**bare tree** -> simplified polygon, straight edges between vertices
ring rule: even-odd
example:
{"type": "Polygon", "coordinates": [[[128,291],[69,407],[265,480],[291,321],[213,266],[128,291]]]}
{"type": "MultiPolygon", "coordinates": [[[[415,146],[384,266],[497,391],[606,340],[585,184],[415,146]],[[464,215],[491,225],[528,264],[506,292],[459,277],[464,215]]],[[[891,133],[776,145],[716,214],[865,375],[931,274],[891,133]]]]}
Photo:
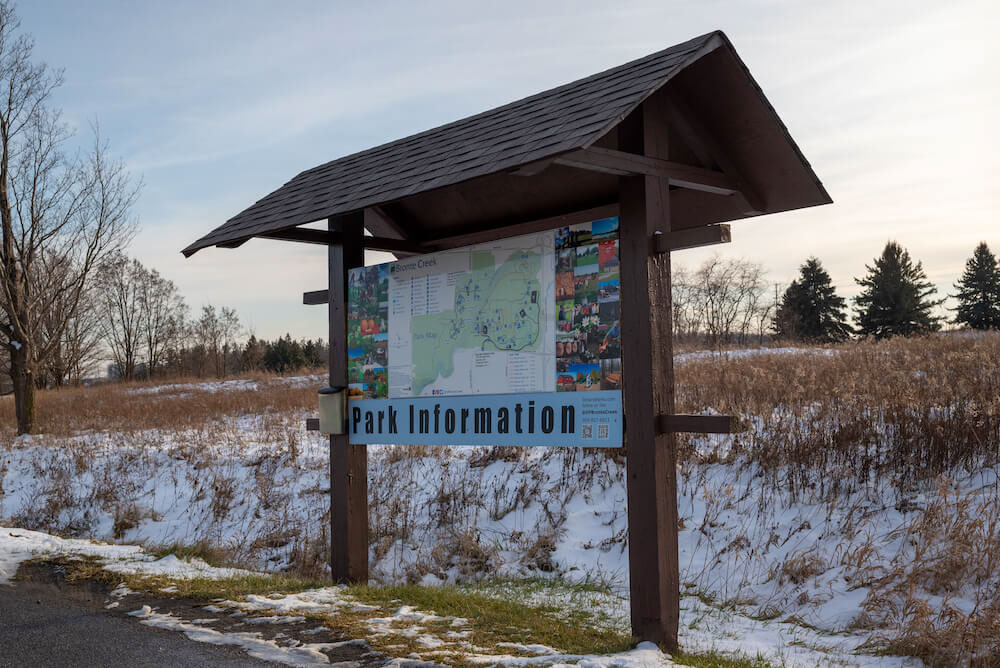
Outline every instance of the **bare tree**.
{"type": "Polygon", "coordinates": [[[705,335],[712,346],[717,347],[724,343],[737,342],[744,345],[749,343],[751,336],[763,337],[763,332],[769,327],[774,305],[765,299],[767,289],[764,281],[765,271],[761,264],[742,259],[724,259],[717,255],[707,259],[693,274],[680,266],[674,267],[673,296],[673,314],[675,333],[681,339],[705,335]]]}
{"type": "MultiPolygon", "coordinates": [[[[207,305],[202,308],[202,313],[195,326],[195,333],[196,345],[201,348],[205,356],[210,356],[213,363],[215,373],[219,378],[227,373],[227,360],[230,352],[236,349],[236,340],[241,331],[241,325],[234,309],[223,307],[217,311],[213,305],[207,305]]],[[[203,370],[203,364],[199,364],[198,375],[200,376],[203,370]]]]}
{"type": "Polygon", "coordinates": [[[101,339],[100,316],[96,290],[91,286],[85,290],[74,316],[66,325],[63,336],[64,346],[62,354],[64,375],[62,382],[78,385],[87,377],[93,375],[98,365],[104,358],[104,350],[101,339]]]}
{"type": "MultiPolygon", "coordinates": [[[[56,345],[41,366],[42,371],[35,385],[42,387],[60,387],[66,383],[79,384],[84,377],[93,370],[99,360],[101,351],[100,313],[98,307],[97,292],[89,281],[75,305],[68,303],[72,295],[65,293],[53,296],[47,303],[41,314],[41,325],[44,340],[56,341],[56,345]]],[[[38,287],[35,292],[40,293],[42,288],[38,287]]]]}
{"type": "Polygon", "coordinates": [[[750,339],[750,335],[764,328],[757,326],[765,317],[770,305],[763,301],[767,288],[764,278],[766,272],[761,264],[745,260],[740,260],[735,263],[735,276],[736,282],[734,296],[738,305],[738,316],[737,320],[738,334],[738,342],[742,345],[747,345],[750,339]]]}
{"type": "Polygon", "coordinates": [[[54,89],[62,83],[62,75],[32,61],[33,42],[28,36],[15,34],[19,26],[13,7],[5,2],[0,3],[0,222],[3,242],[0,246],[0,308],[8,320],[10,364],[19,434],[36,430],[35,382],[41,367],[55,350],[82,297],[92,271],[106,254],[128,242],[136,226],[131,209],[138,193],[122,164],[109,161],[96,129],[93,150],[83,160],[68,157],[63,150],[70,133],[57,112],[46,107],[54,89]],[[46,303],[65,303],[62,321],[43,328],[42,321],[46,303]]]}
{"type": "Polygon", "coordinates": [[[673,263],[672,268],[672,318],[675,338],[679,341],[689,340],[695,336],[699,330],[701,324],[699,314],[695,307],[697,302],[698,294],[697,286],[690,272],[686,267],[673,263]]]}
{"type": "Polygon", "coordinates": [[[184,339],[187,316],[187,306],[174,283],[164,278],[155,269],[144,271],[139,288],[142,324],[142,333],[145,344],[145,354],[150,375],[156,374],[164,363],[167,352],[181,347],[184,339]]]}
{"type": "Polygon", "coordinates": [[[97,272],[97,283],[100,293],[99,302],[101,330],[104,338],[108,345],[120,378],[127,380],[133,379],[140,361],[140,352],[143,342],[142,324],[143,320],[140,287],[144,279],[145,269],[137,260],[128,258],[119,251],[102,263],[97,272]]]}

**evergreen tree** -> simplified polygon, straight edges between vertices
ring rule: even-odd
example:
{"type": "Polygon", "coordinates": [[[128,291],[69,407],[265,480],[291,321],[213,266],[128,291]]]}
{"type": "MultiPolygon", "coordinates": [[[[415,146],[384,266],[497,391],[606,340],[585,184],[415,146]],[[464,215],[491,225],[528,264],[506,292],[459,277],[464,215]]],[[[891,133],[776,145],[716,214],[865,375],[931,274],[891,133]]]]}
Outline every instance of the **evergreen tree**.
{"type": "Polygon", "coordinates": [[[299,370],[306,364],[301,344],[291,338],[289,333],[269,344],[264,355],[263,362],[265,368],[270,371],[280,373],[299,370]]]}
{"type": "Polygon", "coordinates": [[[800,276],[790,284],[783,295],[775,317],[775,329],[778,337],[825,343],[844,341],[851,336],[852,331],[846,320],[846,301],[836,294],[831,278],[816,257],[810,257],[800,268],[800,276]]]}
{"type": "Polygon", "coordinates": [[[905,336],[928,333],[940,329],[940,319],[932,314],[932,309],[944,301],[930,298],[937,290],[928,280],[920,262],[914,265],[907,251],[894,241],[890,241],[886,245],[880,257],[875,258],[874,266],[866,266],[868,273],[866,277],[854,280],[864,289],[854,300],[859,333],[864,336],[870,335],[878,339],[899,335],[905,336]]]}
{"type": "Polygon", "coordinates": [[[983,241],[976,247],[972,257],[968,260],[962,277],[955,286],[959,293],[955,296],[959,303],[954,323],[966,325],[974,329],[1000,329],[1000,266],[997,259],[983,241]]]}
{"type": "Polygon", "coordinates": [[[322,339],[315,341],[309,339],[303,343],[302,348],[305,364],[309,368],[318,368],[326,365],[328,352],[326,347],[322,339]]]}
{"type": "Polygon", "coordinates": [[[243,367],[248,370],[253,371],[257,371],[263,367],[263,362],[267,346],[265,342],[259,341],[252,332],[243,350],[243,367]]]}

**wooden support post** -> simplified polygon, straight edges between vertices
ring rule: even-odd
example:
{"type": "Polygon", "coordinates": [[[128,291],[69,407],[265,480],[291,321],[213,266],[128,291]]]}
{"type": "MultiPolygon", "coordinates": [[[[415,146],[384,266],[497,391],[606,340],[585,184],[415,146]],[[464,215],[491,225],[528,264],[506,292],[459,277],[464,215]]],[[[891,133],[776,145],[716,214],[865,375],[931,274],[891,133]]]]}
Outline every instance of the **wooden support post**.
{"type": "MultiPolygon", "coordinates": [[[[367,451],[365,445],[352,445],[348,443],[348,435],[330,435],[330,456],[331,570],[334,581],[338,583],[366,583],[368,579],[368,530],[367,451]]],[[[348,269],[363,265],[363,213],[358,212],[329,219],[329,231],[340,235],[341,245],[329,245],[328,256],[329,278],[329,381],[331,386],[347,387],[347,301],[348,269]]]]}
{"type": "MultiPolygon", "coordinates": [[[[672,434],[659,432],[656,416],[674,413],[669,253],[655,254],[651,241],[654,234],[670,232],[669,187],[667,179],[650,175],[622,176],[619,188],[620,211],[621,309],[626,458],[632,634],[642,640],[655,642],[668,650],[676,650],[679,615],[679,582],[677,528],[676,440],[672,434]]],[[[619,126],[619,141],[621,150],[667,159],[666,128],[658,122],[665,117],[658,109],[649,109],[662,97],[654,95],[619,126]]]]}

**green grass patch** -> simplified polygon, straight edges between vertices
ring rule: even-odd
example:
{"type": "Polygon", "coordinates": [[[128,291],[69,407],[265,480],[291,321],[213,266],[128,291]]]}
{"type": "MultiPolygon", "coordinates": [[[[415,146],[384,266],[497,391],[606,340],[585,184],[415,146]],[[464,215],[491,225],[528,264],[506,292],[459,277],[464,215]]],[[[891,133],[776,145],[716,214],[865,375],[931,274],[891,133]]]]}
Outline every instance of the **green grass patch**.
{"type": "Polygon", "coordinates": [[[144,550],[158,559],[171,555],[175,556],[180,559],[187,560],[194,558],[200,559],[210,565],[218,567],[235,567],[239,566],[227,551],[203,541],[193,544],[186,544],[176,543],[160,546],[144,546],[144,550]]]}
{"type": "Polygon", "coordinates": [[[760,655],[754,658],[744,657],[735,657],[714,652],[700,653],[689,653],[682,650],[672,655],[673,660],[681,665],[692,666],[699,668],[771,668],[772,664],[760,655]]]}
{"type": "Polygon", "coordinates": [[[59,559],[54,561],[66,567],[68,580],[83,579],[98,580],[112,587],[122,584],[135,591],[146,591],[158,596],[164,595],[208,601],[218,599],[239,600],[250,594],[296,593],[309,589],[329,586],[330,582],[321,582],[275,574],[251,573],[239,574],[219,579],[201,578],[171,578],[166,576],[115,572],[104,569],[104,561],[93,557],[75,559],[59,559]],[[169,587],[174,588],[169,592],[160,591],[169,587]]]}
{"type": "MultiPolygon", "coordinates": [[[[401,631],[412,622],[402,621],[388,634],[373,637],[367,621],[373,617],[383,617],[406,605],[447,619],[419,623],[423,633],[441,638],[450,631],[465,630],[472,632],[465,640],[476,646],[500,654],[523,654],[515,649],[497,646],[501,643],[542,644],[570,654],[611,654],[631,650],[636,642],[624,629],[601,625],[601,614],[591,602],[596,597],[615,596],[607,585],[592,582],[570,583],[557,579],[535,578],[511,581],[495,580],[475,586],[432,586],[404,585],[347,587],[345,593],[358,602],[379,607],[380,611],[366,612],[339,610],[331,614],[301,612],[297,613],[315,619],[348,637],[366,638],[374,648],[391,656],[426,655],[429,650],[401,631]],[[456,629],[448,618],[464,618],[469,624],[456,629]]],[[[182,579],[163,576],[117,573],[105,570],[99,558],[57,559],[66,568],[68,580],[95,579],[112,588],[122,583],[134,591],[206,602],[220,599],[239,601],[249,595],[288,594],[330,586],[329,582],[304,579],[275,574],[246,573],[219,579],[198,578],[182,579]]],[[[687,666],[730,668],[769,668],[771,664],[762,658],[734,657],[716,653],[681,652],[672,655],[675,662],[687,666]]],[[[460,666],[468,663],[458,648],[441,648],[449,653],[423,657],[460,666]]],[[[189,555],[165,547],[161,554],[174,554],[182,558],[189,555]]]]}
{"type": "Polygon", "coordinates": [[[580,623],[583,613],[571,611],[568,616],[557,617],[558,610],[548,606],[540,607],[529,606],[519,602],[497,598],[454,586],[438,586],[399,585],[395,586],[357,586],[348,588],[348,593],[363,602],[389,608],[408,604],[424,611],[432,611],[439,615],[467,619],[473,632],[470,642],[481,647],[494,648],[499,642],[512,642],[526,644],[543,644],[565,652],[576,654],[601,654],[625,651],[632,648],[634,644],[630,636],[614,630],[592,628],[589,624],[580,623]]]}

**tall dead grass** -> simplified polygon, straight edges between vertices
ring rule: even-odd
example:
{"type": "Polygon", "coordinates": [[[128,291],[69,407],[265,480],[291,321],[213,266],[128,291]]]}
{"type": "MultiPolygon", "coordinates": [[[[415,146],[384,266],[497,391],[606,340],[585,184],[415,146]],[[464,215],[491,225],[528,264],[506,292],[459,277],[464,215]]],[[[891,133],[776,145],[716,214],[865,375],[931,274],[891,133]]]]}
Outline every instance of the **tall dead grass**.
{"type": "MultiPolygon", "coordinates": [[[[679,409],[696,412],[708,409],[741,417],[743,430],[716,452],[705,452],[705,439],[681,438],[681,461],[689,464],[714,458],[756,462],[765,476],[762,487],[782,491],[792,499],[837,503],[855,493],[866,499],[864,512],[896,510],[906,518],[895,536],[846,543],[839,560],[853,586],[869,588],[855,627],[874,631],[871,647],[897,654],[916,655],[932,666],[1000,665],[1000,491],[991,475],[981,485],[957,489],[950,476],[971,474],[1000,464],[1000,333],[949,333],[926,338],[854,343],[796,353],[700,358],[680,363],[676,371],[679,409]],[[885,554],[886,545],[898,544],[896,554],[885,554]]],[[[793,582],[823,569],[807,549],[786,563],[782,576],[793,582]]]]}
{"type": "Polygon", "coordinates": [[[963,493],[955,488],[945,475],[938,480],[937,492],[925,507],[915,511],[900,532],[900,550],[889,559],[874,558],[872,552],[859,559],[845,561],[852,580],[870,588],[857,627],[878,630],[870,646],[897,654],[920,656],[931,666],[1000,665],[1000,491],[995,487],[984,495],[983,490],[963,493]]]}
{"type": "MultiPolygon", "coordinates": [[[[693,359],[676,366],[678,409],[695,412],[709,409],[742,417],[744,431],[726,444],[729,456],[747,456],[767,471],[782,470],[790,490],[820,488],[818,492],[836,494],[861,484],[885,482],[898,489],[956,469],[968,470],[1000,461],[1000,333],[975,334],[953,333],[924,338],[854,343],[795,354],[762,354],[742,357],[693,359]]],[[[697,457],[691,439],[682,439],[682,460],[697,457]]]]}
{"type": "MultiPolygon", "coordinates": [[[[168,383],[148,382],[123,383],[40,391],[37,396],[38,413],[42,433],[57,437],[74,435],[83,432],[129,432],[152,429],[174,430],[200,427],[223,418],[274,413],[284,414],[316,408],[316,389],[324,383],[322,377],[284,377],[267,374],[251,374],[218,382],[207,382],[202,379],[176,379],[168,383]]],[[[12,397],[0,398],[0,434],[9,438],[15,434],[16,424],[12,397]]]]}

